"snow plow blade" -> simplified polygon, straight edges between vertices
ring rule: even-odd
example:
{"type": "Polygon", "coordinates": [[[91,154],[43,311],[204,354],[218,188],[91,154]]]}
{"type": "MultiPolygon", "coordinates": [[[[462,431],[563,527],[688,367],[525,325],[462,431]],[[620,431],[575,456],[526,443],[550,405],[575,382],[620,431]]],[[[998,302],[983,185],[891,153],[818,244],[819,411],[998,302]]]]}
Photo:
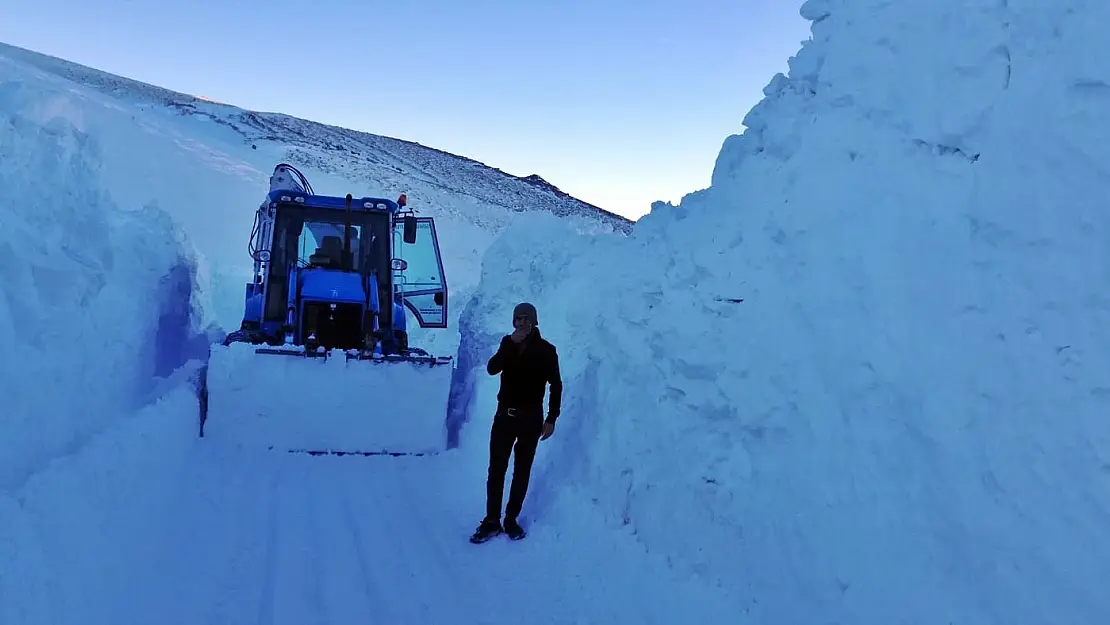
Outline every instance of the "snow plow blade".
{"type": "Polygon", "coordinates": [[[300,346],[272,347],[238,342],[213,346],[205,380],[206,397],[201,420],[202,438],[252,448],[317,455],[427,455],[442,451],[447,445],[446,410],[452,374],[452,358],[409,355],[363,355],[355,350],[307,351],[300,346]]]}

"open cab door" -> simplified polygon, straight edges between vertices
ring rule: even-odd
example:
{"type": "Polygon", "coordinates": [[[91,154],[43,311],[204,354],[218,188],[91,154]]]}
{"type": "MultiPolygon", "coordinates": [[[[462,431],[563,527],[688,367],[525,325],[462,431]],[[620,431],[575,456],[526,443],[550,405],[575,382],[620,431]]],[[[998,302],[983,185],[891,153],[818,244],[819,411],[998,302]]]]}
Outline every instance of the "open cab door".
{"type": "Polygon", "coordinates": [[[447,303],[448,297],[444,271],[433,218],[425,217],[406,216],[394,225],[395,254],[393,280],[401,294],[403,304],[414,314],[421,328],[447,328],[447,303]],[[397,259],[404,261],[398,264],[397,259]]]}

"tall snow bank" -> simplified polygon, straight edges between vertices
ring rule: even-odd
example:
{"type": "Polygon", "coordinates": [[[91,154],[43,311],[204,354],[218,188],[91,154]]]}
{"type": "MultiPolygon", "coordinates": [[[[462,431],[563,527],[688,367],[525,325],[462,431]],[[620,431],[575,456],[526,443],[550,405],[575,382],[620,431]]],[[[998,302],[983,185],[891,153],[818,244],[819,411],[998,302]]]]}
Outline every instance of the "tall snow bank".
{"type": "Polygon", "coordinates": [[[30,81],[0,81],[0,316],[0,344],[5,348],[0,363],[0,396],[6,401],[0,428],[0,490],[17,487],[54,457],[70,453],[121,416],[154,396],[157,378],[166,376],[203,348],[204,340],[196,341],[192,300],[194,275],[188,247],[167,216],[153,206],[122,210],[105,191],[99,179],[100,155],[96,139],[82,131],[82,113],[63,91],[50,90],[30,81]]]}
{"type": "Polygon", "coordinates": [[[555,437],[541,448],[533,515],[560,504],[555,495],[593,499],[646,544],[682,566],[732,590],[754,622],[997,623],[1098,622],[1110,607],[1102,582],[1110,572],[1110,295],[1110,215],[1104,208],[1110,193],[1110,64],[1100,56],[1110,4],[1074,1],[1039,3],[928,0],[827,2],[804,4],[814,34],[746,119],[747,131],[724,142],[710,189],[686,197],[679,207],[658,204],[627,241],[576,238],[548,223],[511,230],[488,251],[481,284],[465,317],[464,344],[473,355],[464,445],[485,443],[492,379],[479,368],[509,324],[512,305],[523,298],[537,303],[541,327],[562,356],[567,408],[555,437]]]}
{"type": "Polygon", "coordinates": [[[193,446],[197,445],[195,395],[187,384],[178,386],[137,412],[113,414],[112,427],[88,436],[78,452],[53,459],[30,476],[16,493],[0,492],[0,623],[142,623],[167,622],[165,613],[170,607],[160,592],[163,586],[149,575],[166,567],[162,549],[168,540],[178,540],[173,522],[181,515],[177,507],[180,490],[171,487],[192,471],[188,464],[193,446]]]}

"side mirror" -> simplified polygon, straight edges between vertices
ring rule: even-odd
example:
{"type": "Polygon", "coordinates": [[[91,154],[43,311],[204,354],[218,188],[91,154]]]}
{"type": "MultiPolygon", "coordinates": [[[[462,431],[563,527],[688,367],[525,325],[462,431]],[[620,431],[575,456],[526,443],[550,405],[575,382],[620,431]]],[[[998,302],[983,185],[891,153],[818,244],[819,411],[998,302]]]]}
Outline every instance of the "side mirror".
{"type": "Polygon", "coordinates": [[[417,221],[415,217],[410,215],[408,215],[403,218],[403,239],[405,243],[412,244],[416,243],[417,239],[417,221]]]}

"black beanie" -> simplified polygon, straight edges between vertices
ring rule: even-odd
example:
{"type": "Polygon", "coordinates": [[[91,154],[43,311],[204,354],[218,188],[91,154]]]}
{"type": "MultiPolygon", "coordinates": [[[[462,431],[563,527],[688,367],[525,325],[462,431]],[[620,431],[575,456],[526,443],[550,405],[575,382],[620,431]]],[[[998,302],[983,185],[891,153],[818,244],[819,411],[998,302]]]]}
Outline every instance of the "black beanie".
{"type": "Polygon", "coordinates": [[[513,313],[514,318],[519,315],[529,316],[534,324],[538,326],[538,314],[535,306],[530,303],[522,302],[515,307],[513,313]]]}

